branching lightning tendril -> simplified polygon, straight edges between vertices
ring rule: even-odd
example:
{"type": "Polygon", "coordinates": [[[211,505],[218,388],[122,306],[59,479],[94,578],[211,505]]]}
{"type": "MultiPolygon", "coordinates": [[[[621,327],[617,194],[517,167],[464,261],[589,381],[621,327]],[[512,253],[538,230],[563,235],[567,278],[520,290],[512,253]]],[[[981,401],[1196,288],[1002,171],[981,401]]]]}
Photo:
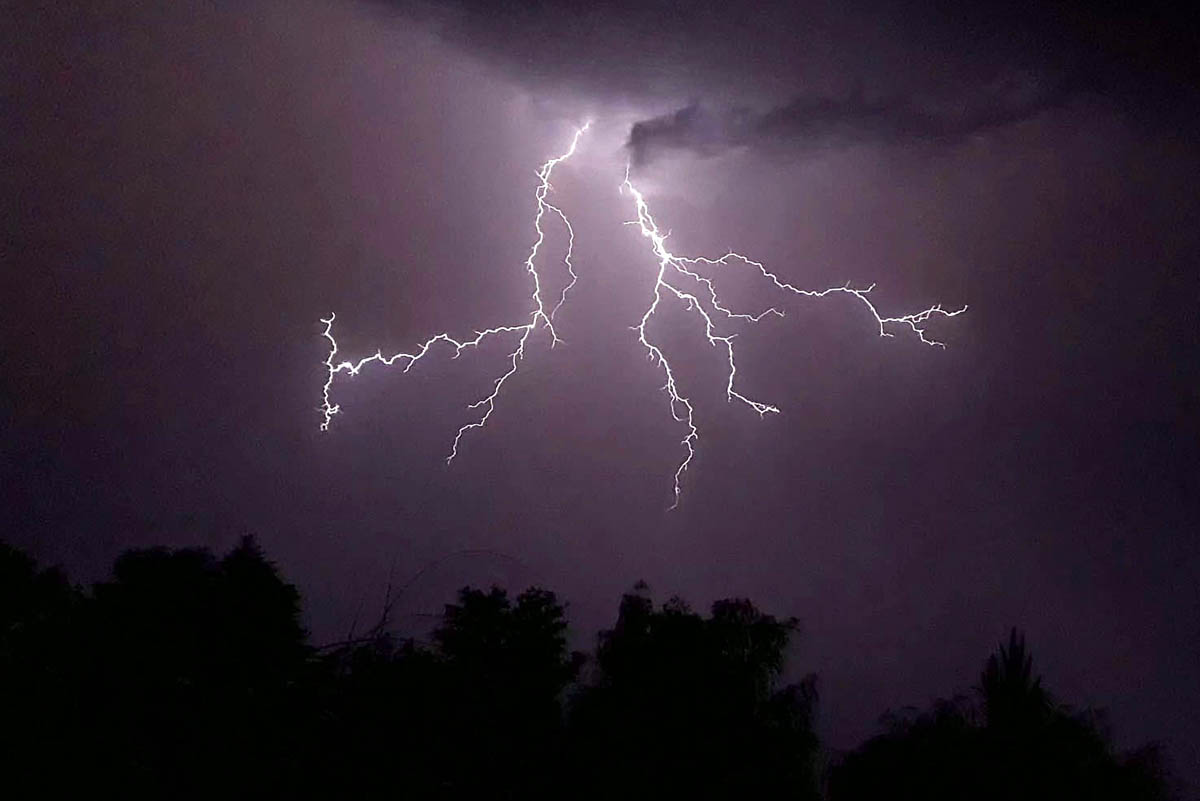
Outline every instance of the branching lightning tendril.
{"type": "Polygon", "coordinates": [[[534,331],[543,326],[551,333],[551,347],[561,342],[552,320],[577,280],[571,260],[574,243],[574,232],[566,215],[546,199],[552,188],[550,182],[554,168],[574,154],[580,138],[590,127],[588,122],[576,131],[567,150],[542,164],[537,173],[539,181],[535,194],[537,209],[534,221],[535,239],[524,265],[532,280],[531,309],[527,323],[519,325],[499,326],[478,331],[473,339],[458,340],[444,332],[429,338],[412,353],[401,352],[386,357],[380,352],[355,362],[349,361],[334,362],[338,349],[332,330],[335,314],[320,321],[326,325],[322,335],[330,341],[331,351],[325,363],[328,371],[323,390],[322,410],[324,418],[320,428],[327,431],[334,415],[340,413],[340,406],[331,403],[330,394],[333,381],[338,373],[345,372],[352,376],[357,375],[366,364],[377,362],[390,366],[400,362],[405,373],[437,343],[443,341],[454,348],[453,358],[457,358],[464,349],[476,347],[487,338],[509,333],[520,333],[516,347],[508,356],[508,370],[494,380],[491,393],[467,407],[484,410],[480,418],[459,427],[446,460],[448,464],[456,457],[462,437],[468,430],[484,427],[494,410],[496,401],[506,382],[517,372],[520,361],[524,358],[526,344],[534,331]],[[547,211],[556,214],[565,226],[569,237],[564,262],[571,280],[563,289],[556,305],[549,312],[542,296],[541,281],[535,263],[545,239],[542,221],[547,211]]]}
{"type": "Polygon", "coordinates": [[[688,398],[680,394],[674,372],[664,352],[648,338],[646,328],[667,292],[684,303],[686,311],[695,313],[703,320],[705,335],[711,346],[724,348],[729,363],[725,390],[728,401],[738,400],[762,416],[781,411],[776,406],[751,399],[734,388],[737,371],[734,343],[736,334],[720,334],[713,317],[756,323],[768,315],[783,317],[785,313],[773,307],[756,314],[734,312],[721,303],[712,279],[695,271],[695,267],[729,266],[732,261],[754,267],[778,289],[797,295],[820,298],[837,293],[848,294],[858,299],[869,311],[878,325],[880,336],[893,337],[888,325],[907,327],[925,344],[945,348],[944,344],[928,337],[921,325],[934,316],[954,317],[966,311],[966,306],[954,311],[946,311],[939,304],[916,313],[883,318],[868,296],[875,285],[855,290],[850,284],[819,290],[804,290],[783,281],[761,263],[731,251],[717,259],[676,256],[665,247],[667,236],[658,227],[641,192],[630,182],[628,166],[620,190],[632,196],[636,204],[637,219],[627,224],[639,226],[642,235],[650,240],[659,265],[652,301],[637,325],[633,327],[651,359],[663,369],[666,379],[664,389],[669,397],[671,413],[675,420],[686,425],[687,432],[681,442],[686,452],[674,475],[675,508],[679,504],[681,478],[694,457],[698,433],[694,420],[694,409],[688,398]],[[709,311],[699,295],[673,283],[676,278],[688,279],[705,287],[709,311]]]}
{"type": "MultiPolygon", "coordinates": [[[[626,224],[638,226],[643,237],[649,239],[658,265],[652,300],[633,329],[649,358],[663,370],[670,411],[675,421],[684,424],[687,430],[681,442],[686,451],[674,474],[674,509],[679,505],[682,477],[692,462],[699,437],[691,401],[680,392],[674,369],[663,350],[648,337],[647,327],[665,297],[671,296],[682,302],[686,311],[698,315],[710,346],[723,348],[728,362],[725,390],[727,401],[737,400],[762,416],[780,411],[778,407],[746,396],[735,387],[738,373],[734,343],[737,333],[722,333],[718,320],[756,323],[769,315],[784,317],[784,312],[772,307],[757,313],[735,312],[722,303],[713,280],[701,271],[741,264],[755,269],[782,292],[812,298],[841,294],[852,296],[871,314],[882,337],[894,337],[891,328],[909,329],[925,345],[944,348],[944,344],[927,336],[924,325],[933,317],[954,317],[968,310],[966,306],[950,312],[936,305],[915,313],[882,317],[869,295],[875,284],[859,290],[849,283],[820,290],[801,289],[783,280],[759,262],[732,251],[718,258],[677,256],[665,247],[668,234],[660,231],[641,192],[631,183],[628,166],[620,190],[634,198],[637,218],[626,224]],[[704,287],[700,292],[688,287],[704,287]]],[[[519,334],[515,349],[508,356],[508,369],[493,381],[491,393],[467,407],[484,410],[479,418],[458,428],[446,463],[454,460],[465,432],[486,425],[505,383],[516,373],[531,335],[542,326],[550,332],[551,348],[561,342],[553,321],[578,279],[573,263],[574,230],[565,213],[547,200],[554,168],[574,155],[580,139],[591,123],[577,129],[566,152],[543,163],[537,172],[535,238],[524,265],[532,280],[531,309],[526,323],[482,329],[473,338],[460,340],[441,332],[422,343],[412,352],[384,356],[381,351],[358,361],[335,361],[339,347],[332,333],[335,314],[321,320],[325,327],[322,334],[330,342],[330,351],[325,363],[327,374],[322,393],[323,430],[328,430],[333,417],[342,410],[329,398],[334,380],[340,372],[354,377],[368,364],[376,362],[389,366],[399,363],[405,373],[440,341],[454,348],[453,359],[489,338],[506,334],[519,334]],[[569,278],[553,307],[548,311],[535,261],[546,238],[542,222],[548,212],[558,217],[569,237],[563,261],[569,278]]]]}

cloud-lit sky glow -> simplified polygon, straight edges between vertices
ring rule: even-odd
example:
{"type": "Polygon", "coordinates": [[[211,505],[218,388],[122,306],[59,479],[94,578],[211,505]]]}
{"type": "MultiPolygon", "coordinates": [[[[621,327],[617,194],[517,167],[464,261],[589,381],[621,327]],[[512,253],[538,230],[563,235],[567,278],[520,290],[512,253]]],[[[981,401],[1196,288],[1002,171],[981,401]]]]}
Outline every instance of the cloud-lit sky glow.
{"type": "Polygon", "coordinates": [[[613,618],[619,594],[644,578],[659,598],[749,597],[767,611],[803,621],[793,669],[819,673],[821,730],[836,748],[870,734],[881,711],[971,686],[980,662],[1011,624],[1024,627],[1050,687],[1072,702],[1106,704],[1121,743],[1162,737],[1183,774],[1200,762],[1200,542],[1200,237],[1194,88],[1190,29],[1156,17],[1108,17],[1067,7],[899,13],[871,5],[773,3],[741,17],[717,3],[518,4],[500,16],[484,3],[276,2],[100,3],[23,3],[4,36],[5,153],[3,315],[3,536],[87,580],[123,548],[147,544],[226,546],[251,531],[303,591],[315,638],[332,639],[378,608],[389,572],[406,576],[460,548],[476,551],[427,572],[402,602],[413,630],[461,584],[546,585],[566,598],[580,647],[613,618]],[[844,292],[816,299],[783,292],[751,264],[708,265],[726,309],[786,315],[735,321],[738,393],[782,410],[761,416],[728,394],[728,352],[674,295],[646,323],[644,334],[667,355],[701,433],[677,509],[669,511],[686,428],[671,419],[662,373],[635,331],[655,293],[660,263],[623,178],[629,173],[674,255],[744,254],[795,288],[868,287],[881,316],[970,304],[965,315],[928,320],[932,349],[906,329],[884,339],[860,297],[844,292]],[[571,277],[561,261],[570,236],[553,211],[544,212],[538,261],[543,307],[531,306],[529,259],[541,166],[588,120],[593,122],[575,155],[555,169],[549,201],[570,219],[575,283],[548,330],[533,331],[483,430],[467,432],[451,465],[444,464],[456,431],[474,422],[521,335],[485,338],[456,358],[446,342],[410,370],[372,365],[331,385],[340,412],[322,432],[329,317],[343,358],[407,352],[441,331],[462,343],[486,326],[534,324],[533,308],[553,308],[571,277]]]}

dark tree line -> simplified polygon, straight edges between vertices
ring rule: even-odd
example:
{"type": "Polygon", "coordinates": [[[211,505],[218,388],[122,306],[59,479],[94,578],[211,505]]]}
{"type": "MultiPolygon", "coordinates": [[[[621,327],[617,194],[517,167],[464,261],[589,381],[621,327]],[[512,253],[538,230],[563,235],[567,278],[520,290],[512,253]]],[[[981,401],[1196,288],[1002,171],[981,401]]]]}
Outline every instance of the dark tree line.
{"type": "Polygon", "coordinates": [[[1101,717],[1093,711],[1076,712],[1054,701],[1034,672],[1032,658],[1021,635],[1014,628],[1007,643],[987,660],[973,699],[961,697],[937,702],[929,712],[885,716],[886,732],[867,741],[832,770],[830,796],[841,801],[888,798],[1007,800],[1011,799],[1135,799],[1149,801],[1168,797],[1167,780],[1159,752],[1153,745],[1121,756],[1114,754],[1101,717]]]}
{"type": "Polygon", "coordinates": [[[614,627],[601,633],[593,656],[568,651],[565,609],[552,592],[534,588],[511,599],[503,590],[463,589],[445,611],[428,644],[389,636],[383,623],[359,640],[315,649],[300,624],[300,597],[249,538],[220,559],[205,550],[139,550],[119,557],[111,579],[84,593],[56,569],[41,570],[25,554],[0,544],[0,798],[240,798],[743,799],[1160,799],[1168,796],[1156,750],[1116,755],[1097,717],[1067,710],[1044,691],[1018,633],[986,663],[974,702],[961,698],[936,704],[929,712],[888,716],[884,732],[828,766],[814,731],[815,679],[783,685],[784,657],[797,622],[766,616],[745,599],[719,600],[705,617],[676,598],[656,607],[641,584],[622,599],[614,627]]]}

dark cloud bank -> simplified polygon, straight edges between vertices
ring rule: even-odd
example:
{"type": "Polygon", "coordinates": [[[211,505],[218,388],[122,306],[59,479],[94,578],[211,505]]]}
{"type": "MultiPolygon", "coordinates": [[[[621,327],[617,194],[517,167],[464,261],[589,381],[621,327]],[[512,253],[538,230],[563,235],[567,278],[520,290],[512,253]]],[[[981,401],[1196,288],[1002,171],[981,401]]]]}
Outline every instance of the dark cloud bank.
{"type": "Polygon", "coordinates": [[[676,111],[634,124],[627,146],[637,163],[674,148],[707,155],[732,147],[806,150],[865,142],[892,144],[947,144],[1075,103],[1103,105],[1153,127],[1166,126],[1193,133],[1197,118],[1197,27],[1168,4],[994,3],[909,6],[898,4],[777,3],[746,7],[724,2],[488,3],[462,1],[431,5],[403,2],[394,5],[432,24],[447,38],[501,64],[521,80],[612,96],[668,99],[685,95],[693,101],[676,111]]]}
{"type": "Polygon", "coordinates": [[[1047,90],[1034,87],[995,92],[955,108],[938,110],[911,98],[869,100],[860,92],[845,98],[800,98],[762,113],[742,108],[718,112],[696,102],[672,113],[634,123],[626,145],[634,165],[646,164],[658,154],[682,150],[701,155],[714,155],[727,149],[743,147],[769,151],[810,151],[862,143],[892,145],[953,145],[981,133],[1032,118],[1043,111],[1062,107],[1075,96],[1068,85],[1047,90]]]}

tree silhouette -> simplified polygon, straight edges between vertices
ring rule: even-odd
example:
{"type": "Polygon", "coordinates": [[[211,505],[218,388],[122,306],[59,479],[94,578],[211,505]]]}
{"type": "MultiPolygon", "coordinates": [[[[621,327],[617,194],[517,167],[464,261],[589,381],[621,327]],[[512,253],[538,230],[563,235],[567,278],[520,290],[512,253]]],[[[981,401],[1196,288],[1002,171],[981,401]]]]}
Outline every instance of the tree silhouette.
{"type": "Polygon", "coordinates": [[[1013,627],[1007,647],[1002,645],[988,658],[977,689],[980,696],[987,725],[992,731],[1021,730],[1042,723],[1052,710],[1049,699],[1041,685],[1041,677],[1033,674],[1032,655],[1027,651],[1024,636],[1013,627]]]}
{"type": "MultiPolygon", "coordinates": [[[[783,686],[785,655],[798,623],[764,614],[746,599],[721,600],[703,617],[676,597],[657,607],[642,583],[622,598],[614,626],[601,634],[586,676],[579,678],[585,657],[568,651],[565,607],[553,593],[534,587],[511,599],[504,590],[463,588],[424,642],[389,635],[386,616],[367,638],[320,650],[307,646],[297,595],[249,537],[221,558],[201,548],[129,550],[117,559],[111,577],[86,593],[12,548],[0,544],[0,797],[241,798],[710,798],[818,798],[814,678],[783,686]]],[[[1070,710],[1045,690],[1023,636],[1014,629],[984,665],[975,694],[884,717],[884,731],[844,757],[827,776],[830,801],[866,799],[1078,799],[1156,801],[1168,797],[1162,754],[1152,745],[1126,755],[1114,752],[1102,714],[1070,710]]]]}
{"type": "Polygon", "coordinates": [[[218,777],[236,776],[243,792],[272,782],[290,752],[288,720],[295,710],[290,685],[300,677],[307,654],[304,631],[299,622],[299,596],[294,587],[283,582],[249,537],[221,560],[200,549],[127,551],[116,561],[113,579],[94,587],[96,700],[99,714],[114,724],[102,739],[103,764],[114,780],[166,796],[199,796],[224,784],[218,777]]]}
{"type": "Polygon", "coordinates": [[[582,690],[572,704],[572,727],[577,749],[575,765],[584,797],[708,797],[721,798],[777,796],[801,797],[815,793],[813,765],[817,742],[810,725],[816,695],[813,679],[777,690],[788,639],[797,626],[794,620],[779,621],[758,611],[748,600],[728,600],[715,603],[708,619],[695,614],[680,599],[672,599],[656,610],[641,585],[623,598],[614,628],[600,634],[594,686],[582,690]]]}
{"type": "Polygon", "coordinates": [[[357,794],[383,795],[389,788],[358,768],[372,759],[387,760],[392,768],[390,783],[422,797],[539,798],[557,794],[565,746],[561,693],[577,674],[581,658],[567,651],[565,610],[552,593],[534,587],[519,595],[514,604],[499,587],[486,592],[466,587],[459,592],[457,604],[447,604],[430,648],[408,640],[396,644],[385,634],[366,644],[351,647],[332,657],[342,681],[332,705],[335,734],[332,744],[344,788],[353,787],[357,794]]]}
{"type": "Polygon", "coordinates": [[[77,751],[79,733],[73,726],[81,703],[85,700],[80,688],[84,671],[77,661],[82,596],[58,569],[39,570],[35,562],[24,554],[0,542],[0,776],[4,785],[18,791],[51,791],[61,783],[54,779],[62,750],[77,751]]]}
{"type": "Polygon", "coordinates": [[[1156,748],[1150,747],[1126,756],[1115,753],[1099,713],[1088,711],[1077,713],[1053,701],[1037,676],[1023,636],[1013,628],[1007,643],[988,658],[976,690],[978,707],[961,698],[937,702],[929,713],[885,716],[886,731],[849,754],[831,773],[829,788],[832,801],[889,798],[1016,800],[1077,798],[1149,801],[1168,797],[1167,777],[1156,748]]]}
{"type": "Polygon", "coordinates": [[[479,769],[460,774],[456,786],[473,794],[501,787],[513,788],[502,796],[517,797],[550,793],[560,760],[563,731],[560,698],[563,690],[575,677],[580,663],[566,649],[564,610],[553,594],[536,588],[524,591],[512,605],[503,590],[494,587],[489,593],[468,589],[460,591],[458,604],[447,605],[442,624],[433,635],[445,664],[453,693],[447,704],[456,726],[457,754],[479,769]]]}
{"type": "Polygon", "coordinates": [[[298,689],[309,655],[299,617],[299,594],[282,580],[249,537],[219,561],[204,549],[126,551],[115,563],[112,580],[97,584],[90,599],[82,596],[53,571],[36,572],[28,559],[0,550],[0,615],[5,633],[0,636],[0,676],[6,697],[5,729],[24,745],[5,749],[11,783],[55,795],[119,788],[123,797],[197,798],[218,793],[239,798],[276,789],[294,777],[303,714],[298,689]],[[19,761],[12,757],[25,751],[31,755],[19,761]]]}

